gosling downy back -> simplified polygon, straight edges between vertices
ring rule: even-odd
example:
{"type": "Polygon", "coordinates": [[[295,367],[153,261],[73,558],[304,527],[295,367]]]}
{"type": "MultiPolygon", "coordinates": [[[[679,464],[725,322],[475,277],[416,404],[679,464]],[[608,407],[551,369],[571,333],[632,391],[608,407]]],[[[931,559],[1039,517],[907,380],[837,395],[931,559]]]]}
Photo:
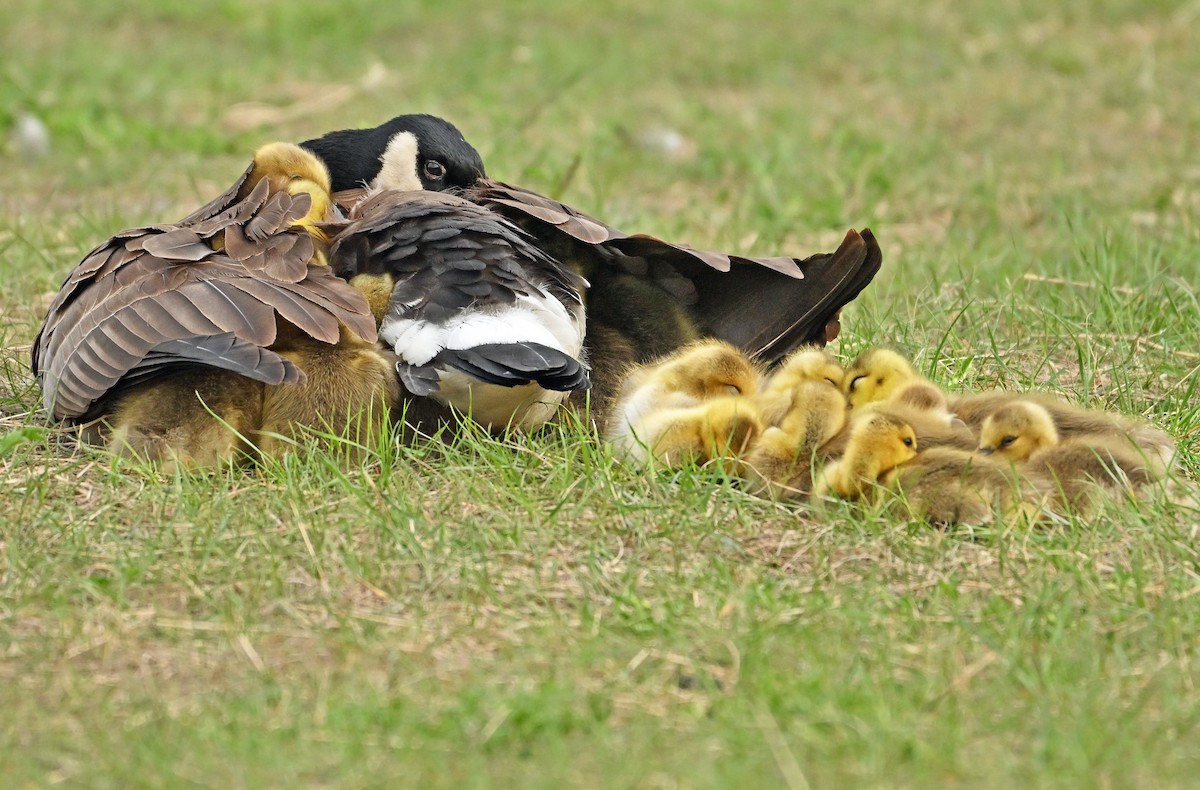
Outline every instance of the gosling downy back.
{"type": "Polygon", "coordinates": [[[953,447],[934,447],[921,451],[916,457],[899,468],[893,483],[898,499],[897,508],[907,508],[909,515],[923,519],[936,526],[947,527],[961,524],[982,525],[991,523],[998,517],[1011,518],[1022,515],[1036,520],[1052,489],[1041,477],[1018,472],[1011,464],[953,447]]]}

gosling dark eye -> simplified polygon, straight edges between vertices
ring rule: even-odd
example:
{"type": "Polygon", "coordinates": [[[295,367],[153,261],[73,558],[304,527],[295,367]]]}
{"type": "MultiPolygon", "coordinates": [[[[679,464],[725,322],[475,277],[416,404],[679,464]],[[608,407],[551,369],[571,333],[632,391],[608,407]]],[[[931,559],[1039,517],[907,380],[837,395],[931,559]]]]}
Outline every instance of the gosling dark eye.
{"type": "Polygon", "coordinates": [[[912,437],[905,437],[903,440],[904,445],[907,447],[912,447],[914,443],[912,437]]]}
{"type": "Polygon", "coordinates": [[[859,384],[862,380],[868,377],[865,375],[860,375],[853,378],[850,383],[849,389],[851,392],[855,391],[859,384]]]}
{"type": "Polygon", "coordinates": [[[445,177],[446,173],[446,168],[439,160],[426,160],[424,167],[424,172],[427,178],[431,180],[439,180],[445,177]]]}
{"type": "Polygon", "coordinates": [[[1017,437],[1013,436],[1006,436],[1001,440],[1000,445],[1002,447],[1009,447],[1015,442],[1017,437]]]}

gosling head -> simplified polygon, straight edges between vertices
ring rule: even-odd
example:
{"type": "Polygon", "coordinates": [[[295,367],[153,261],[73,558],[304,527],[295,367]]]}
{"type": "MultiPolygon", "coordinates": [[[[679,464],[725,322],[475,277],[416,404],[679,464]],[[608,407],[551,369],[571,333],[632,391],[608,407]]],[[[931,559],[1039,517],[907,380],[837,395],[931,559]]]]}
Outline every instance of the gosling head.
{"type": "Polygon", "coordinates": [[[856,359],[845,372],[844,383],[846,393],[852,407],[860,407],[867,404],[886,400],[905,386],[921,379],[912,366],[905,358],[896,352],[885,348],[877,348],[866,352],[856,359]]]}
{"type": "Polygon", "coordinates": [[[326,195],[330,192],[330,175],[324,163],[314,154],[295,144],[284,142],[273,142],[263,145],[255,151],[252,171],[242,188],[240,197],[244,197],[264,178],[269,179],[269,193],[285,192],[296,194],[315,190],[326,195]]]}
{"type": "Polygon", "coordinates": [[[758,370],[743,352],[730,344],[718,341],[705,341],[685,348],[661,366],[657,375],[658,383],[668,390],[685,393],[699,400],[731,395],[753,395],[757,392],[760,375],[758,370]]]}
{"type": "Polygon", "coordinates": [[[994,455],[1010,461],[1023,461],[1038,451],[1058,444],[1058,433],[1051,415],[1044,407],[1029,401],[1016,401],[1001,407],[987,417],[982,424],[978,452],[984,455],[994,455]]]}
{"type": "Polygon", "coordinates": [[[826,382],[839,389],[843,387],[845,370],[830,353],[818,348],[803,348],[790,355],[781,365],[777,374],[789,377],[799,382],[826,382]]]}
{"type": "Polygon", "coordinates": [[[918,449],[917,440],[914,429],[906,422],[895,415],[884,413],[875,413],[855,427],[851,435],[847,455],[854,454],[871,461],[871,465],[884,472],[889,470],[916,457],[918,449]]]}

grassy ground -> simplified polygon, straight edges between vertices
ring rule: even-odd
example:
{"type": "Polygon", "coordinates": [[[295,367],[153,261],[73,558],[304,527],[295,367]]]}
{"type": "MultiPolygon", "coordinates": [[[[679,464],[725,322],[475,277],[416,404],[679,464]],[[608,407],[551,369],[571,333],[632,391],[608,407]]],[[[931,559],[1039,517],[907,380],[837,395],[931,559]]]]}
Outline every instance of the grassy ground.
{"type": "Polygon", "coordinates": [[[1180,438],[1184,491],[1199,468],[1200,103],[1194,100],[1200,3],[1134,0],[1090,2],[602,2],[545,4],[228,2],[200,4],[15,0],[0,27],[0,132],[31,112],[50,130],[51,154],[32,159],[13,138],[0,153],[0,411],[0,767],[9,786],[560,786],[1192,786],[1200,766],[1200,565],[1198,508],[1161,495],[1057,528],[948,535],[844,506],[811,511],[758,501],[700,470],[651,478],[612,466],[610,455],[577,429],[503,443],[470,434],[442,449],[380,449],[376,467],[347,471],[317,454],[258,472],[166,478],[78,449],[46,426],[25,360],[48,295],[88,248],[123,227],[176,218],[229,185],[255,145],[425,110],[451,117],[480,148],[492,174],[554,194],[620,226],[737,251],[804,254],[833,246],[847,227],[872,226],[885,248],[885,272],[846,314],[838,354],[893,342],[950,389],[1041,386],[1082,402],[1146,416],[1180,438]]]}

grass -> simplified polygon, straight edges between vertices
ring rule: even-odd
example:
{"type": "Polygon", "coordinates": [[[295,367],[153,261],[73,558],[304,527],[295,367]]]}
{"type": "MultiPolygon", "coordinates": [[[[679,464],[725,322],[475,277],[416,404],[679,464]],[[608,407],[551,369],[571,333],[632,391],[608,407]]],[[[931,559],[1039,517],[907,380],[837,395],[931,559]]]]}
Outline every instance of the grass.
{"type": "Polygon", "coordinates": [[[15,2],[1,31],[0,133],[31,112],[49,129],[51,155],[32,159],[12,139],[0,153],[5,188],[0,205],[0,762],[9,786],[587,786],[1191,786],[1200,764],[1198,507],[1190,500],[1198,467],[1200,107],[1194,100],[1196,2],[729,3],[414,4],[210,3],[184,8],[155,2],[15,2]],[[872,226],[885,248],[885,271],[844,316],[839,355],[890,342],[950,389],[1043,387],[1083,403],[1142,415],[1174,433],[1182,448],[1177,489],[1054,527],[947,534],[847,505],[810,510],[758,501],[702,469],[651,477],[613,465],[610,454],[577,428],[500,442],[469,432],[444,446],[405,449],[381,441],[364,467],[347,469],[317,452],[258,471],[166,476],[78,448],[45,421],[25,360],[48,296],[85,251],[119,228],[179,217],[232,182],[256,144],[381,120],[402,111],[432,111],[458,122],[497,176],[554,194],[619,226],[736,251],[803,254],[832,247],[847,227],[872,226]],[[684,136],[682,149],[661,148],[662,128],[684,136]]]}

